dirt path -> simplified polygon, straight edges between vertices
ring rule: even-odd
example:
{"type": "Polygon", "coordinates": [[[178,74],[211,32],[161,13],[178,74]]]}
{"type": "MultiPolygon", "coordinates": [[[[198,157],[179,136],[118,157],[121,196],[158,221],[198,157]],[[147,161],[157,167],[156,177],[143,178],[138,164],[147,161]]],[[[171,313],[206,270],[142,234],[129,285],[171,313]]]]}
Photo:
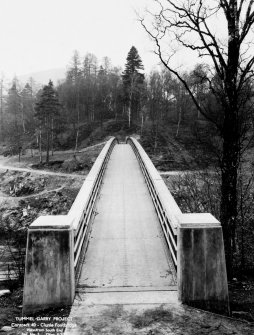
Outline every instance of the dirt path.
{"type": "Polygon", "coordinates": [[[188,170],[184,171],[158,171],[160,175],[165,176],[176,176],[181,175],[185,173],[197,172],[198,171],[193,171],[188,170]]]}
{"type": "Polygon", "coordinates": [[[108,142],[104,141],[106,142],[102,142],[95,145],[84,148],[79,150],[78,153],[84,152],[90,149],[92,149],[102,145],[104,145],[108,142]]]}
{"type": "Polygon", "coordinates": [[[86,178],[85,177],[83,174],[75,174],[67,173],[55,172],[43,170],[38,170],[29,168],[17,167],[13,166],[5,165],[0,162],[0,169],[6,170],[24,172],[28,172],[43,175],[48,175],[64,177],[82,178],[86,178]]]}
{"type": "MultiPolygon", "coordinates": [[[[0,169],[15,171],[26,172],[30,172],[43,175],[51,175],[56,176],[80,178],[84,178],[84,174],[72,173],[56,172],[45,170],[33,169],[28,166],[35,163],[34,159],[39,159],[39,154],[34,156],[36,158],[32,158],[28,153],[22,156],[22,160],[19,164],[17,156],[5,157],[0,154],[0,169]]],[[[54,160],[59,159],[67,159],[73,157],[73,150],[68,150],[64,151],[54,151],[54,160]]],[[[98,147],[102,146],[107,142],[103,142],[81,149],[76,154],[81,154],[90,150],[96,149],[98,147]]],[[[29,149],[26,150],[29,152],[29,149]]]]}
{"type": "MultiPolygon", "coordinates": [[[[77,151],[77,154],[85,152],[89,150],[94,149],[98,147],[102,146],[106,144],[106,141],[104,141],[94,145],[83,148],[77,151]]],[[[2,155],[0,155],[0,160],[4,163],[8,164],[9,161],[14,161],[19,164],[18,159],[18,156],[9,156],[5,157],[2,155]]],[[[73,157],[74,150],[60,150],[58,151],[54,151],[54,156],[52,157],[56,158],[56,156],[63,155],[71,155],[69,156],[73,157]]],[[[22,158],[31,158],[31,156],[30,149],[25,149],[25,154],[21,156],[23,162],[21,163],[20,164],[24,163],[23,159],[22,158]]],[[[39,152],[36,148],[36,150],[33,150],[33,157],[37,157],[39,160],[39,152]]],[[[45,152],[43,152],[43,157],[45,156],[45,152]]]]}
{"type": "Polygon", "coordinates": [[[5,196],[0,194],[0,201],[3,200],[14,200],[12,199],[22,200],[39,196],[47,194],[53,192],[58,192],[67,186],[67,184],[65,184],[60,187],[50,190],[44,190],[40,192],[31,194],[30,195],[22,196],[5,196]]]}
{"type": "Polygon", "coordinates": [[[194,335],[249,335],[254,334],[254,324],[243,322],[237,319],[224,317],[220,315],[199,310],[174,302],[170,302],[170,295],[164,292],[157,292],[155,296],[151,299],[150,292],[134,292],[123,297],[121,302],[116,305],[114,296],[121,293],[99,294],[94,294],[78,295],[74,302],[74,307],[70,315],[70,320],[65,331],[65,335],[79,335],[84,334],[99,335],[103,334],[112,335],[194,335]],[[151,303],[152,300],[157,302],[151,303]]]}
{"type": "Polygon", "coordinates": [[[172,151],[175,153],[176,153],[177,156],[180,155],[182,160],[186,163],[189,164],[194,160],[193,156],[185,149],[183,145],[182,145],[177,141],[173,138],[169,138],[168,147],[172,151]]]}

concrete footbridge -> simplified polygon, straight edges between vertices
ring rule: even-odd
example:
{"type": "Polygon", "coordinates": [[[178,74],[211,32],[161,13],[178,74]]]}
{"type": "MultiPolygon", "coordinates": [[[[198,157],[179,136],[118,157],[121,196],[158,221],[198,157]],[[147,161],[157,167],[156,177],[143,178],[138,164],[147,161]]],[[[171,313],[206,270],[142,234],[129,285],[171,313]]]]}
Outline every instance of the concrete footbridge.
{"type": "Polygon", "coordinates": [[[27,315],[48,308],[72,305],[76,293],[119,292],[142,292],[176,291],[179,301],[192,306],[225,313],[229,313],[227,279],[222,231],[220,223],[209,213],[202,214],[192,213],[183,214],[147,154],[136,139],[129,137],[125,143],[118,143],[117,138],[111,138],[105,145],[94,164],[67,216],[42,216],[30,225],[28,230],[23,303],[23,313],[27,315]]]}

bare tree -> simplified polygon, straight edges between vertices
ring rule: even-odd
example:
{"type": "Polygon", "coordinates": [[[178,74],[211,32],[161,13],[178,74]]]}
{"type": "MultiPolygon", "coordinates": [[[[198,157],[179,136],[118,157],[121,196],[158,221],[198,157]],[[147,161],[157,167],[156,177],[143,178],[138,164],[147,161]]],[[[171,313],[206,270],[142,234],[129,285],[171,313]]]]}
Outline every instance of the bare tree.
{"type": "Polygon", "coordinates": [[[0,80],[0,130],[1,132],[0,137],[2,141],[4,138],[4,117],[3,119],[4,111],[3,91],[4,89],[4,78],[3,73],[0,80]]]}
{"type": "Polygon", "coordinates": [[[246,123],[242,121],[246,119],[246,113],[249,109],[250,82],[253,76],[253,69],[254,57],[250,47],[252,29],[254,18],[253,0],[154,0],[155,8],[151,11],[147,11],[147,16],[140,18],[141,23],[156,45],[156,52],[164,66],[180,80],[188,92],[199,112],[216,125],[223,141],[221,165],[221,221],[223,226],[228,270],[231,270],[237,213],[237,180],[239,163],[243,145],[243,139],[246,132],[246,123]],[[202,59],[207,59],[211,63],[210,72],[206,77],[211,92],[215,97],[221,109],[221,115],[217,118],[210,115],[205,105],[200,104],[195,94],[176,67],[172,65],[172,58],[173,52],[165,52],[165,41],[173,43],[174,40],[182,47],[197,54],[202,59]],[[216,18],[225,24],[225,37],[221,37],[216,30],[216,18]],[[147,18],[152,15],[152,24],[147,18]]]}
{"type": "Polygon", "coordinates": [[[80,129],[80,88],[81,74],[81,70],[80,65],[81,63],[78,51],[76,49],[72,58],[72,63],[67,73],[67,78],[69,82],[73,87],[74,88],[75,102],[76,118],[77,116],[76,122],[76,126],[75,147],[73,155],[75,159],[78,148],[78,145],[80,129]]]}

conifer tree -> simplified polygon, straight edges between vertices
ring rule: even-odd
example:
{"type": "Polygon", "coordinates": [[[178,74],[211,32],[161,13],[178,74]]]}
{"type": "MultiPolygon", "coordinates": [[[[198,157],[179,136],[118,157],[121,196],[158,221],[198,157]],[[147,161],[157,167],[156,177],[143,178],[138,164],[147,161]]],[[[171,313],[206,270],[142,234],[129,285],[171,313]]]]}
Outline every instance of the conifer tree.
{"type": "Polygon", "coordinates": [[[33,98],[32,88],[29,83],[27,83],[21,92],[20,97],[21,95],[21,102],[22,122],[22,126],[24,134],[27,130],[30,130],[34,128],[34,96],[33,98]]]}
{"type": "Polygon", "coordinates": [[[20,132],[20,126],[21,124],[20,120],[21,112],[20,114],[21,108],[21,102],[20,95],[17,88],[16,82],[15,78],[12,85],[8,93],[7,102],[7,109],[9,117],[11,129],[12,132],[13,130],[16,134],[20,132]]]}
{"type": "Polygon", "coordinates": [[[4,125],[4,79],[3,74],[0,80],[0,138],[2,142],[4,140],[4,136],[6,132],[4,125]]]}
{"type": "Polygon", "coordinates": [[[36,113],[34,114],[39,121],[40,127],[40,131],[43,129],[46,135],[46,163],[49,164],[50,138],[50,133],[53,132],[52,125],[54,119],[58,116],[59,112],[60,106],[57,94],[53,86],[53,82],[50,80],[48,85],[44,86],[42,90],[41,94],[35,108],[36,113]]]}
{"type": "Polygon", "coordinates": [[[142,92],[144,89],[144,74],[140,71],[144,70],[144,66],[136,48],[133,45],[127,56],[127,60],[124,71],[122,75],[124,95],[124,102],[128,112],[128,116],[129,126],[130,126],[133,119],[136,120],[138,119],[138,115],[141,108],[141,102],[142,92]]]}

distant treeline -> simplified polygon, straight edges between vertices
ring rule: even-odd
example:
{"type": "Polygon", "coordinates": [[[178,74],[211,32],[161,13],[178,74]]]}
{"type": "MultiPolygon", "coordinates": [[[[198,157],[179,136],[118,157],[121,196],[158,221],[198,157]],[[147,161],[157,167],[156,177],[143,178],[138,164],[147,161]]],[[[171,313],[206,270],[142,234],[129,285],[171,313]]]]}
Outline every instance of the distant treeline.
{"type": "MultiPolygon", "coordinates": [[[[182,84],[165,69],[155,70],[145,76],[142,61],[136,48],[132,47],[128,54],[124,71],[112,65],[110,59],[106,56],[100,63],[95,55],[89,53],[82,57],[75,51],[67,71],[65,80],[55,85],[50,81],[47,87],[51,86],[58,104],[54,101],[42,101],[42,96],[45,88],[39,88],[32,78],[24,85],[14,78],[9,88],[2,79],[0,93],[0,140],[18,147],[30,146],[46,148],[47,145],[60,145],[58,140],[64,134],[69,134],[68,138],[72,139],[70,143],[74,148],[79,146],[81,130],[84,124],[91,123],[101,124],[105,121],[111,119],[126,121],[130,127],[134,124],[139,127],[141,132],[148,121],[156,127],[161,123],[167,123],[174,122],[178,124],[178,131],[182,122],[187,121],[191,123],[201,118],[197,110],[182,84]],[[43,109],[43,104],[48,106],[43,109]]],[[[193,70],[184,75],[201,104],[206,101],[212,115],[216,110],[216,104],[210,96],[208,83],[204,80],[206,68],[204,65],[197,65],[193,70]]]]}

